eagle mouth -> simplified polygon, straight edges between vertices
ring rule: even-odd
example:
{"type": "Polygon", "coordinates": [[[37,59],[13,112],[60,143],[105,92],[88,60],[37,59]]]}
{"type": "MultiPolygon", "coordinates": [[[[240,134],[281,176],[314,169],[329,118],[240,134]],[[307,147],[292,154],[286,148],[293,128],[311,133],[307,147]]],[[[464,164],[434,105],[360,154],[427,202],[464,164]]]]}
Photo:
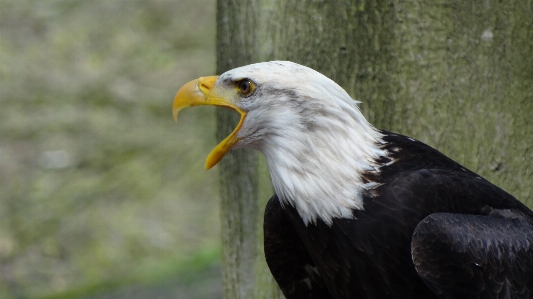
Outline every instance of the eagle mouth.
{"type": "Polygon", "coordinates": [[[228,108],[236,111],[240,113],[240,120],[233,132],[217,145],[208,156],[206,160],[205,168],[209,169],[216,165],[238,140],[237,134],[241,127],[246,116],[246,112],[236,106],[228,100],[230,94],[227,92],[222,92],[215,84],[219,76],[212,76],[210,77],[203,77],[189,82],[182,86],[175,96],[172,109],[174,120],[177,121],[179,111],[185,108],[202,105],[213,105],[228,108]]]}

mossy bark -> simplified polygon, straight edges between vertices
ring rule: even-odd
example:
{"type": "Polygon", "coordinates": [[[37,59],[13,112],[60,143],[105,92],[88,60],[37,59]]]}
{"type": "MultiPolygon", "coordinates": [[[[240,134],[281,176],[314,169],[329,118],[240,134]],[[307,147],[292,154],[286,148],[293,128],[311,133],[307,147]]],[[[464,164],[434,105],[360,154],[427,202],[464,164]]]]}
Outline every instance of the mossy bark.
{"type": "MultiPolygon", "coordinates": [[[[269,60],[289,60],[309,66],[330,77],[342,86],[356,99],[362,101],[362,111],[376,127],[408,135],[427,143],[506,190],[533,208],[533,29],[533,2],[520,0],[503,1],[353,1],[279,0],[227,1],[219,0],[218,31],[218,71],[253,62],[269,60]],[[231,3],[237,7],[224,12],[222,3],[231,3]]],[[[261,268],[258,256],[247,269],[257,282],[267,270],[261,268]]],[[[234,214],[229,218],[263,219],[261,214],[251,215],[248,210],[245,215],[234,214]]],[[[269,282],[262,286],[255,286],[255,294],[269,293],[269,282]]],[[[253,246],[256,255],[261,252],[262,241],[253,246]]],[[[228,176],[235,180],[235,174],[223,171],[221,178],[228,176]]],[[[226,136],[229,131],[219,131],[219,137],[226,136]]],[[[260,240],[260,233],[255,233],[254,240],[260,240]]],[[[247,206],[257,205],[251,198],[247,206]]],[[[259,232],[262,225],[260,221],[255,227],[259,232]]],[[[250,162],[234,161],[248,166],[250,162]]],[[[261,209],[254,206],[255,214],[261,209]]],[[[234,212],[239,210],[226,207],[234,212]]]]}
{"type": "MultiPolygon", "coordinates": [[[[262,172],[261,181],[268,182],[260,187],[258,169],[259,162],[256,152],[238,150],[229,152],[219,164],[220,178],[222,237],[222,250],[223,294],[224,298],[238,299],[255,298],[275,298],[280,292],[271,275],[264,259],[262,239],[262,217],[266,201],[272,192],[269,186],[265,163],[261,163],[262,172]]],[[[217,75],[230,69],[255,62],[260,61],[259,37],[262,36],[259,1],[236,1],[218,0],[217,5],[217,75]]],[[[237,124],[239,116],[231,111],[220,108],[217,112],[217,121],[218,125],[216,135],[219,141],[223,139],[230,134],[237,124]]]]}

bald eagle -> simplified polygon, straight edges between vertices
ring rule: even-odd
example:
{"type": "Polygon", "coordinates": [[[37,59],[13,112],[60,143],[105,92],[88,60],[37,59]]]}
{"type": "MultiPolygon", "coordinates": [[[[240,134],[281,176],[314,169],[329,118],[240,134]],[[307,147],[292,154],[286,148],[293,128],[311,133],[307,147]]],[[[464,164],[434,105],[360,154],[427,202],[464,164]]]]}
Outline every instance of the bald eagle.
{"type": "Polygon", "coordinates": [[[187,106],[212,105],[230,108],[241,114],[240,121],[234,131],[211,152],[206,161],[206,169],[212,168],[230,149],[241,148],[257,149],[266,157],[275,193],[267,204],[264,220],[264,245],[266,261],[285,298],[533,298],[533,212],[511,195],[427,145],[412,138],[377,129],[367,122],[353,99],[337,84],[325,76],[307,67],[286,61],[273,61],[236,68],[219,76],[203,77],[185,84],[178,92],[173,103],[173,114],[176,120],[179,111],[187,106]]]}

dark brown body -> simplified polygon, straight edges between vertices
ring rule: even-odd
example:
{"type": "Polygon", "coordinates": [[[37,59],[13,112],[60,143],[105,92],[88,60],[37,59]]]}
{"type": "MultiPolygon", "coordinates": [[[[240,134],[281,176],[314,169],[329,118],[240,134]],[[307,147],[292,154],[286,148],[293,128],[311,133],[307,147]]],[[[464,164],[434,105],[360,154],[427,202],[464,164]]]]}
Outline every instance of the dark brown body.
{"type": "Polygon", "coordinates": [[[390,157],[380,162],[396,161],[381,168],[379,175],[368,175],[367,180],[383,184],[364,196],[364,210],[353,210],[354,219],[335,219],[330,227],[321,221],[305,226],[294,207],[281,205],[276,195],[269,201],[265,214],[265,255],[271,271],[287,299],[302,298],[533,298],[533,212],[509,194],[423,143],[401,135],[384,132],[390,157]]]}

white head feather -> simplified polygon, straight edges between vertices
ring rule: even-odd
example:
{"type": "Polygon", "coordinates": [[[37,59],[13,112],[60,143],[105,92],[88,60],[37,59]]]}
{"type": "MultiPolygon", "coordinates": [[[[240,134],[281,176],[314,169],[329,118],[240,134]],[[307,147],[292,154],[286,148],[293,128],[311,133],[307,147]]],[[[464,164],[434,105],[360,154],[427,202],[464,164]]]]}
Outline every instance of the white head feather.
{"type": "Polygon", "coordinates": [[[240,140],[233,148],[245,147],[257,149],[265,155],[269,167],[274,189],[283,203],[288,203],[294,206],[305,223],[314,223],[320,218],[330,226],[333,218],[353,218],[352,209],[364,209],[362,193],[372,184],[364,184],[362,173],[380,171],[376,159],[387,154],[382,148],[383,143],[382,136],[362,115],[355,101],[335,82],[310,68],[286,61],[273,61],[254,64],[234,69],[222,74],[217,82],[234,81],[246,78],[254,82],[257,87],[252,95],[236,100],[236,105],[248,113],[237,136],[240,140]]]}

